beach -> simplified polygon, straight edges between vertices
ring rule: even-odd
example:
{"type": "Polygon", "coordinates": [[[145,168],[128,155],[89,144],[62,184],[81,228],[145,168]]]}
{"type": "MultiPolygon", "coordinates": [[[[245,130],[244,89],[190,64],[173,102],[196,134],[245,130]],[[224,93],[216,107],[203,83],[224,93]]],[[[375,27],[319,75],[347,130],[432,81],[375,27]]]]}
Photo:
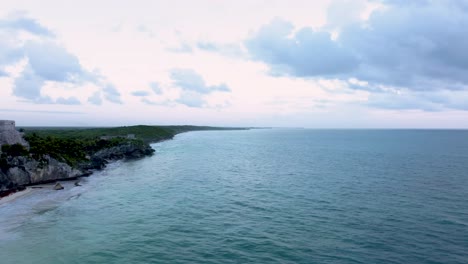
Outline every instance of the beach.
{"type": "Polygon", "coordinates": [[[32,187],[26,187],[26,189],[21,191],[16,192],[4,197],[0,198],[0,206],[4,204],[9,203],[21,197],[31,194],[34,190],[32,187]]]}

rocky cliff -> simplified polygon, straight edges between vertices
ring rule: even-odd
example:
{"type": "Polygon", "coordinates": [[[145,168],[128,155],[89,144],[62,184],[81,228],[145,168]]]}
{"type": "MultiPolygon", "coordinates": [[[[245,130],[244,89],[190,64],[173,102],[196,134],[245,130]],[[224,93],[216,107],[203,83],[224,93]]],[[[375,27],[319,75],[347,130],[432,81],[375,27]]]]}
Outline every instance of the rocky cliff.
{"type": "Polygon", "coordinates": [[[79,164],[79,168],[86,173],[90,170],[96,170],[103,169],[109,161],[125,159],[135,159],[140,158],[154,154],[154,150],[149,145],[145,144],[139,144],[128,142],[123,144],[114,147],[102,149],[91,155],[88,161],[83,163],[79,164]]]}
{"type": "Polygon", "coordinates": [[[68,180],[75,179],[82,176],[87,176],[91,174],[93,170],[103,169],[109,161],[123,159],[132,159],[139,158],[153,154],[154,150],[149,145],[143,144],[136,144],[129,142],[117,146],[101,150],[95,153],[89,157],[88,161],[80,163],[75,169],[68,164],[59,161],[47,155],[42,156],[39,160],[29,156],[5,157],[0,165],[0,197],[7,195],[10,193],[29,185],[52,182],[59,180],[68,180]]]}
{"type": "Polygon", "coordinates": [[[6,166],[3,166],[0,176],[0,192],[8,192],[22,186],[40,183],[52,182],[57,180],[72,179],[83,175],[82,171],[73,168],[67,164],[56,160],[48,156],[45,156],[39,161],[30,157],[21,156],[19,157],[8,157],[6,166]]]}

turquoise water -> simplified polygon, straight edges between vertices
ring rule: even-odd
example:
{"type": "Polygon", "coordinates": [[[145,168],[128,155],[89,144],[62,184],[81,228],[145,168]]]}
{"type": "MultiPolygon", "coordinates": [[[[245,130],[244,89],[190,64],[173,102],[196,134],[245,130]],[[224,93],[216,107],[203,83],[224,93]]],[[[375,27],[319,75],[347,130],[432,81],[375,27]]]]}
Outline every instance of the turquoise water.
{"type": "Polygon", "coordinates": [[[83,181],[82,188],[67,182],[65,191],[40,190],[0,207],[0,263],[288,263],[468,263],[468,131],[387,130],[273,130],[191,132],[179,135],[173,140],[155,144],[156,156],[129,162],[119,162],[83,181]]]}

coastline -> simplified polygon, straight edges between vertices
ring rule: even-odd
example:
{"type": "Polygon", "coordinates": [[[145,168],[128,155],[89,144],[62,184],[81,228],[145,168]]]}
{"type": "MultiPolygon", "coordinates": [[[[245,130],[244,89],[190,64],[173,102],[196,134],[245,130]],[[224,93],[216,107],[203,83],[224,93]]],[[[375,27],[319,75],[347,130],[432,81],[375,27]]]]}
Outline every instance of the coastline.
{"type": "MultiPolygon", "coordinates": [[[[67,177],[48,181],[35,183],[26,185],[24,190],[16,191],[12,192],[5,196],[0,196],[0,206],[9,203],[13,202],[17,199],[27,196],[39,189],[48,188],[52,189],[56,182],[57,183],[75,181],[80,181],[81,178],[89,177],[96,172],[104,170],[109,165],[124,160],[128,160],[139,159],[147,157],[153,155],[155,149],[150,145],[153,144],[158,143],[163,141],[172,140],[172,139],[167,139],[155,141],[156,142],[147,143],[147,146],[153,150],[151,154],[147,154],[135,156],[119,155],[121,156],[115,157],[116,156],[110,157],[111,156],[102,159],[100,167],[86,170],[83,174],[75,177],[67,177]]],[[[115,154],[113,150],[110,154],[115,154]]],[[[111,149],[107,149],[108,152],[111,149]]]]}
{"type": "MultiPolygon", "coordinates": [[[[62,178],[45,182],[41,182],[34,184],[30,184],[25,186],[25,190],[15,191],[5,196],[0,196],[0,206],[9,203],[13,202],[17,199],[28,196],[38,190],[43,189],[50,188],[51,191],[56,183],[61,183],[63,186],[63,182],[80,181],[81,178],[86,178],[92,176],[94,173],[102,171],[108,167],[109,165],[114,164],[130,158],[125,157],[123,158],[106,160],[102,168],[98,169],[92,169],[88,171],[82,175],[76,177],[62,178]]],[[[144,158],[149,156],[138,157],[140,158],[144,158]]],[[[138,159],[137,157],[132,159],[138,159]]]]}
{"type": "MultiPolygon", "coordinates": [[[[86,162],[88,163],[80,168],[70,167],[66,163],[55,161],[55,167],[64,165],[70,168],[60,177],[51,174],[47,177],[45,177],[39,181],[26,183],[18,186],[24,186],[25,190],[11,189],[9,194],[5,196],[0,196],[0,205],[11,202],[21,197],[26,196],[32,192],[37,188],[41,186],[53,186],[56,182],[75,181],[81,178],[90,176],[96,172],[101,171],[106,168],[108,164],[119,161],[124,160],[138,159],[153,155],[156,150],[151,145],[166,141],[173,140],[176,135],[179,134],[192,131],[215,130],[231,130],[233,129],[214,129],[210,127],[205,127],[205,129],[195,129],[199,127],[186,127],[182,126],[183,129],[171,131],[170,135],[165,137],[146,141],[141,146],[133,144],[122,144],[112,147],[100,150],[94,153],[94,157],[86,162]]],[[[32,174],[37,172],[30,171],[29,173],[32,174]]]]}
{"type": "MultiPolygon", "coordinates": [[[[138,144],[126,141],[117,145],[99,150],[91,154],[92,156],[78,164],[74,166],[63,161],[59,161],[46,154],[45,165],[31,156],[16,156],[4,158],[8,166],[8,173],[3,172],[0,176],[2,176],[2,185],[13,184],[13,187],[4,191],[0,192],[0,200],[12,200],[11,196],[17,193],[23,193],[22,187],[32,188],[46,184],[54,184],[61,181],[75,181],[83,177],[88,177],[95,172],[106,168],[109,163],[120,160],[129,160],[142,158],[153,155],[155,150],[148,144],[144,143],[138,144]]],[[[14,197],[21,196],[16,194],[14,197]]]]}
{"type": "Polygon", "coordinates": [[[4,205],[5,204],[10,203],[19,198],[29,195],[35,191],[32,187],[29,186],[24,189],[25,190],[15,192],[8,195],[0,198],[0,206],[4,205]]]}

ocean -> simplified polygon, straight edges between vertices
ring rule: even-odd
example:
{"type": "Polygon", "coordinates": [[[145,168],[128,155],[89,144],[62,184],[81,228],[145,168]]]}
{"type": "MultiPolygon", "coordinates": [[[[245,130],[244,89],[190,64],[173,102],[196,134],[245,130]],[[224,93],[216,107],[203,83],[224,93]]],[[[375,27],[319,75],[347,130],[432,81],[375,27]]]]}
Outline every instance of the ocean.
{"type": "Polygon", "coordinates": [[[260,129],[244,131],[204,131],[179,134],[172,140],[154,144],[155,156],[138,160],[114,163],[104,170],[82,180],[79,188],[68,182],[64,191],[41,189],[0,206],[0,264],[43,263],[313,263],[468,263],[468,131],[460,130],[319,130],[297,129],[260,129]]]}

